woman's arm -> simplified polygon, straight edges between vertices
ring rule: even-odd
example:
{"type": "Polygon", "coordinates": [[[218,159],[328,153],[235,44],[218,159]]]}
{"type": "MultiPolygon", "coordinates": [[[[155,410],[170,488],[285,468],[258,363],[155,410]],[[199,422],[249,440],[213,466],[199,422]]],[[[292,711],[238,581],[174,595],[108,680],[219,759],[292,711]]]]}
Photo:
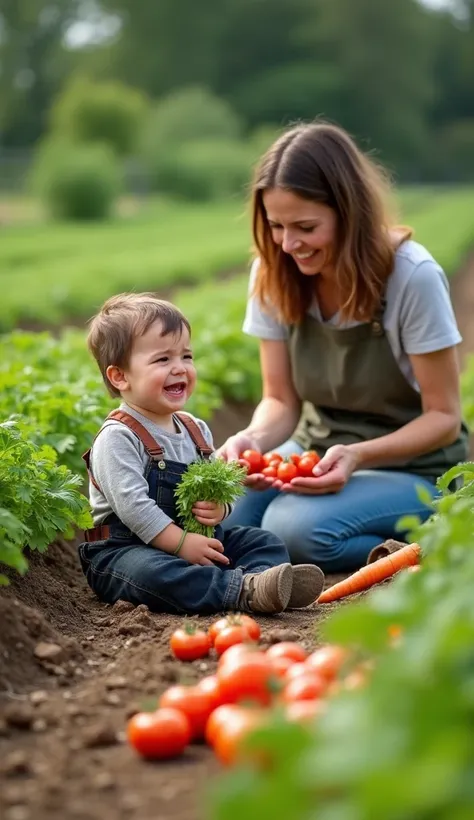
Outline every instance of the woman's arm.
{"type": "Polygon", "coordinates": [[[294,431],[300,417],[301,409],[301,402],[295,391],[292,378],[290,359],[286,341],[280,340],[260,340],[260,358],[262,378],[262,399],[256,409],[250,423],[245,432],[254,440],[261,452],[270,451],[288,439],[294,431]]]}
{"type": "Polygon", "coordinates": [[[459,380],[459,366],[456,348],[452,347],[436,352],[409,356],[415,378],[420,388],[422,403],[422,415],[389,435],[348,446],[357,456],[357,466],[365,468],[380,467],[392,463],[403,464],[422,454],[430,452],[454,442],[459,434],[461,423],[461,414],[459,380]]]}

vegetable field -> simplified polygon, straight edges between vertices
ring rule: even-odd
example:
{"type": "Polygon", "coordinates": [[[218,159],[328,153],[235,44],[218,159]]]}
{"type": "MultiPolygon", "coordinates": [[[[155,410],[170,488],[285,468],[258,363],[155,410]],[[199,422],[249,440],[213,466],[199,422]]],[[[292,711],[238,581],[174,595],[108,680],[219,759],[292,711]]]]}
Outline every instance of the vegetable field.
{"type": "MultiPolygon", "coordinates": [[[[77,559],[75,531],[90,525],[82,457],[105,414],[117,404],[107,394],[84,345],[84,323],[102,299],[120,289],[153,289],[171,296],[191,319],[199,382],[189,409],[213,424],[218,441],[233,431],[260,395],[257,344],[240,331],[245,302],[250,247],[246,209],[239,201],[201,208],[152,201],[140,211],[102,227],[53,227],[39,221],[3,227],[1,244],[0,363],[0,583],[0,769],[0,815],[7,820],[234,820],[273,817],[283,820],[466,820],[474,814],[471,724],[474,716],[473,605],[474,465],[458,469],[465,485],[452,494],[448,489],[451,473],[440,484],[440,496],[427,523],[406,522],[421,550],[420,570],[402,569],[395,578],[365,592],[273,617],[257,617],[255,679],[272,665],[272,694],[241,722],[227,723],[239,728],[231,738],[218,729],[213,741],[181,733],[183,752],[173,759],[146,761],[131,737],[134,715],[173,705],[173,686],[214,686],[222,647],[245,633],[240,622],[227,624],[215,647],[217,618],[193,618],[183,626],[211,632],[200,657],[188,662],[175,656],[170,640],[183,621],[120,602],[112,607],[101,605],[87,588],[77,559]],[[322,646],[335,647],[345,661],[325,684],[311,684],[299,706],[289,708],[282,694],[298,660],[305,663],[322,646]],[[277,660],[289,642],[299,656],[277,660]]],[[[474,268],[468,263],[460,279],[456,275],[474,242],[473,189],[411,189],[400,193],[402,216],[450,274],[467,355],[474,352],[474,268]]],[[[463,399],[466,420],[474,424],[474,367],[464,358],[463,399]]],[[[185,689],[185,713],[194,689],[185,689]]],[[[327,589],[343,577],[329,576],[327,589]]]]}

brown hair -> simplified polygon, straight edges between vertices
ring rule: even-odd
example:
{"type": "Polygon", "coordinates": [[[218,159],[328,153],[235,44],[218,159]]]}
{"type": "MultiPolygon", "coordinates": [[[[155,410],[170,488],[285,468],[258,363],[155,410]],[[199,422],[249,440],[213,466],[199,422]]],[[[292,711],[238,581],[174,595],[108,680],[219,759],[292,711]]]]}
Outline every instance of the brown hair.
{"type": "Polygon", "coordinates": [[[174,334],[181,334],[184,328],[191,332],[189,322],[177,307],[170,302],[159,299],[151,293],[123,293],[106,300],[98,314],[91,319],[87,341],[89,349],[97,362],[107,389],[112,396],[120,396],[119,391],[112,386],[106,374],[107,368],[112,365],[123,368],[128,365],[134,339],[145,334],[152,324],[158,321],[162,324],[161,335],[174,334]]]}
{"type": "MultiPolygon", "coordinates": [[[[394,238],[391,232],[390,184],[385,172],[360,151],[349,135],[342,128],[323,122],[297,125],[281,135],[264,155],[257,170],[253,186],[253,236],[260,260],[254,292],[261,304],[270,303],[276,310],[281,320],[288,324],[297,324],[301,322],[312,300],[314,281],[299,271],[295,261],[273,242],[263,202],[263,193],[270,188],[283,188],[305,199],[324,204],[332,208],[337,216],[337,253],[335,263],[335,277],[341,301],[340,310],[342,320],[370,320],[382,299],[387,279],[394,265],[394,238]]],[[[412,229],[403,227],[395,245],[412,235],[412,229]]]]}

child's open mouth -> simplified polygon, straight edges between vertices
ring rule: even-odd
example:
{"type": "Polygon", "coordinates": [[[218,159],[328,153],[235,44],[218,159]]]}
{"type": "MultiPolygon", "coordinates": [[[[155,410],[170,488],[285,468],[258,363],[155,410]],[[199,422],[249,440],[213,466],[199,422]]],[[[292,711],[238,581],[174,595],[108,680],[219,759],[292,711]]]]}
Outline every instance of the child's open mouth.
{"type": "Polygon", "coordinates": [[[180,398],[184,396],[186,391],[186,382],[180,382],[166,387],[164,389],[167,394],[168,395],[176,398],[180,398]]]}

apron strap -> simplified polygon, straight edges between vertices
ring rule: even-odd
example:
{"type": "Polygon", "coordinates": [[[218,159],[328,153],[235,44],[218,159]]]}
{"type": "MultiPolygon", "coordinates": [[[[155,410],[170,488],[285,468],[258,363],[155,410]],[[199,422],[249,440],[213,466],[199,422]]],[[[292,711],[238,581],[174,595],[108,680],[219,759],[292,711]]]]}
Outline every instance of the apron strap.
{"type": "Polygon", "coordinates": [[[371,331],[373,336],[377,337],[381,337],[385,335],[385,331],[383,323],[383,320],[386,308],[386,300],[385,296],[382,296],[378,307],[371,321],[371,331]]]}
{"type": "Polygon", "coordinates": [[[201,457],[208,460],[213,452],[213,450],[206,441],[198,425],[188,414],[179,412],[175,414],[177,417],[185,427],[196,447],[201,457]]]}

